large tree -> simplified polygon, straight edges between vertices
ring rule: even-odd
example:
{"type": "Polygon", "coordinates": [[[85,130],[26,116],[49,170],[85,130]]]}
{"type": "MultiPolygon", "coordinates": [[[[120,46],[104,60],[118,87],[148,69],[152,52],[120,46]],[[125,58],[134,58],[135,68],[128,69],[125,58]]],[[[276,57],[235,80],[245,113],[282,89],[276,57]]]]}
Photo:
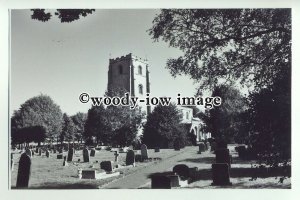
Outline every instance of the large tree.
{"type": "Polygon", "coordinates": [[[52,141],[57,138],[60,133],[62,129],[62,113],[60,108],[49,96],[45,95],[40,95],[35,97],[31,98],[21,105],[20,109],[14,112],[11,121],[11,125],[12,131],[21,129],[27,127],[37,126],[41,126],[45,128],[46,132],[46,137],[52,141]]]}
{"type": "Polygon", "coordinates": [[[260,161],[264,162],[272,166],[276,166],[280,163],[289,164],[291,157],[291,74],[287,72],[283,72],[280,76],[276,77],[274,84],[270,88],[265,88],[259,91],[252,92],[249,97],[248,122],[251,135],[250,143],[259,155],[260,161]]]}
{"type": "Polygon", "coordinates": [[[205,124],[205,131],[211,133],[213,137],[220,141],[228,143],[231,142],[240,142],[235,140],[237,139],[241,140],[243,137],[245,140],[245,134],[248,134],[243,127],[243,116],[247,107],[246,98],[242,96],[239,90],[238,90],[232,86],[222,84],[216,87],[212,93],[212,96],[218,96],[222,98],[222,102],[221,106],[205,111],[205,115],[202,115],[202,119],[205,124]]]}
{"type": "Polygon", "coordinates": [[[75,135],[74,135],[77,141],[82,141],[84,132],[84,126],[87,119],[87,114],[85,113],[79,112],[75,114],[76,115],[71,116],[72,121],[73,120],[75,127],[75,135]]]}
{"type": "Polygon", "coordinates": [[[185,145],[187,141],[187,133],[184,126],[181,123],[182,118],[181,113],[177,108],[176,105],[171,103],[169,106],[164,106],[160,105],[156,106],[152,112],[148,115],[146,123],[144,127],[144,131],[142,141],[144,143],[149,147],[153,148],[155,147],[168,148],[172,148],[175,140],[181,140],[181,146],[185,145]]]}
{"type": "Polygon", "coordinates": [[[104,106],[100,105],[101,106],[95,106],[89,109],[87,115],[87,117],[84,130],[84,136],[86,140],[90,140],[93,138],[91,137],[96,137],[97,143],[109,143],[111,139],[111,135],[112,129],[111,124],[108,118],[107,112],[104,106]]]}
{"type": "Polygon", "coordinates": [[[241,84],[250,85],[254,84],[257,88],[262,88],[270,85],[274,82],[274,78],[284,70],[290,71],[291,65],[291,9],[183,9],[164,9],[153,19],[153,27],[148,31],[155,41],[161,39],[168,43],[172,47],[179,48],[184,54],[178,58],[168,59],[167,66],[173,76],[184,74],[191,76],[191,78],[200,83],[200,88],[211,88],[221,80],[229,82],[239,81],[241,84]]]}
{"type": "Polygon", "coordinates": [[[76,128],[74,123],[72,119],[65,113],[63,115],[63,122],[62,129],[61,133],[59,137],[60,138],[60,142],[63,143],[65,141],[67,141],[69,143],[73,141],[74,141],[76,128]]]}

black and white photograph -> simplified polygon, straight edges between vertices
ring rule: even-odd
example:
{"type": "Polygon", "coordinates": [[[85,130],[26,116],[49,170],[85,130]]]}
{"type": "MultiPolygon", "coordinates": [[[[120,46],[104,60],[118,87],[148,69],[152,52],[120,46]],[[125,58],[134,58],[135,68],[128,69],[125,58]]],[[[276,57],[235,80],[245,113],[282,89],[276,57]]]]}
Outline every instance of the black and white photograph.
{"type": "Polygon", "coordinates": [[[266,189],[291,191],[294,186],[294,159],[298,154],[292,153],[292,124],[292,96],[297,85],[291,82],[298,78],[293,74],[296,67],[292,61],[292,47],[296,36],[293,30],[293,8],[289,6],[249,7],[208,7],[204,6],[166,7],[98,7],[67,7],[53,4],[52,8],[37,6],[7,9],[8,19],[8,89],[7,114],[8,121],[7,146],[8,188],[11,192],[37,190],[102,191],[112,189],[138,189],[151,194],[152,189],[170,189],[178,191],[216,191],[235,189],[259,190],[266,189]]]}

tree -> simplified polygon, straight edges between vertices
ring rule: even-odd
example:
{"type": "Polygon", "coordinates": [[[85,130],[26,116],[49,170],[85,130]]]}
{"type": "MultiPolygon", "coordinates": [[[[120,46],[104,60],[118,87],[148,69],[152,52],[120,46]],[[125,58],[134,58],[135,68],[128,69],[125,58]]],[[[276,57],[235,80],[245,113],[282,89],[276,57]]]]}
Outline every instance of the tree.
{"type": "Polygon", "coordinates": [[[60,107],[56,104],[54,102],[49,96],[45,95],[41,95],[31,98],[21,105],[19,110],[15,111],[12,117],[11,122],[11,126],[12,132],[17,131],[23,128],[29,127],[40,126],[44,127],[46,132],[46,138],[52,141],[56,138],[61,131],[62,127],[62,113],[60,107]]]}
{"type": "Polygon", "coordinates": [[[291,9],[207,9],[203,10],[199,9],[163,9],[160,14],[154,18],[152,27],[148,32],[156,42],[161,39],[168,43],[172,47],[178,48],[183,51],[183,56],[168,60],[167,67],[173,76],[184,74],[188,75],[196,81],[201,83],[200,89],[212,88],[222,80],[229,83],[238,81],[243,85],[255,85],[255,87],[260,88],[271,85],[274,81],[274,77],[277,77],[283,70],[290,71],[291,67],[291,9]]]}
{"type": "Polygon", "coordinates": [[[142,139],[142,142],[146,144],[147,146],[152,148],[156,147],[167,148],[172,148],[174,143],[175,139],[179,139],[182,142],[180,146],[184,146],[187,140],[186,136],[187,134],[184,127],[181,123],[181,115],[180,111],[176,107],[176,105],[171,103],[169,106],[165,106],[159,105],[154,108],[153,112],[148,115],[146,123],[144,127],[144,131],[142,139]]]}
{"type": "Polygon", "coordinates": [[[74,135],[77,141],[82,141],[83,136],[84,132],[84,129],[85,123],[87,119],[87,114],[85,113],[79,112],[77,113],[70,118],[72,119],[75,126],[75,135],[74,135]]]}
{"type": "Polygon", "coordinates": [[[231,86],[225,85],[224,84],[216,87],[213,92],[211,96],[218,96],[222,98],[222,105],[206,111],[205,116],[201,116],[205,124],[205,131],[211,133],[213,137],[219,141],[225,142],[227,143],[234,142],[236,138],[241,138],[238,136],[244,135],[245,131],[242,127],[243,122],[241,119],[242,114],[246,111],[246,100],[241,94],[238,90],[231,86]]]}
{"type": "Polygon", "coordinates": [[[63,115],[63,121],[62,130],[60,136],[60,140],[62,144],[65,140],[66,141],[69,143],[74,140],[76,128],[74,123],[70,117],[65,113],[63,115]]]}
{"type": "MultiPolygon", "coordinates": [[[[94,9],[57,9],[55,13],[56,17],[57,15],[58,17],[62,23],[67,22],[69,23],[79,19],[81,17],[79,16],[85,17],[89,14],[91,14],[96,10],[94,9]]],[[[32,13],[33,12],[31,16],[32,19],[37,20],[44,22],[48,21],[51,19],[52,15],[50,12],[45,12],[45,9],[31,9],[32,13]]]]}
{"type": "Polygon", "coordinates": [[[101,106],[95,106],[89,109],[88,112],[84,130],[84,137],[87,139],[91,140],[93,138],[91,137],[96,137],[97,141],[97,143],[109,143],[111,140],[111,135],[112,129],[111,124],[108,118],[108,114],[106,110],[103,105],[99,105],[101,106]]]}
{"type": "Polygon", "coordinates": [[[274,84],[270,88],[265,88],[260,91],[255,91],[250,94],[249,99],[248,117],[250,126],[249,127],[251,135],[251,139],[250,143],[253,148],[258,154],[260,161],[272,166],[278,166],[278,164],[289,164],[291,157],[291,74],[285,70],[280,76],[276,77],[274,84]]]}

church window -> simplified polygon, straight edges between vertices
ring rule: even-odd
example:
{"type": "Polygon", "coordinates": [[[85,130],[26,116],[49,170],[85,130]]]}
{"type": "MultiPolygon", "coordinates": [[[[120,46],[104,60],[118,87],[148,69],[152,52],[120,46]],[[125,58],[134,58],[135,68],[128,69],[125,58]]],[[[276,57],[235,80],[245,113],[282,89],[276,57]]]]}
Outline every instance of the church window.
{"type": "Polygon", "coordinates": [[[142,66],[139,65],[138,68],[138,74],[142,75],[142,66]]]}
{"type": "Polygon", "coordinates": [[[139,94],[143,94],[143,85],[141,83],[139,86],[139,94]]]}

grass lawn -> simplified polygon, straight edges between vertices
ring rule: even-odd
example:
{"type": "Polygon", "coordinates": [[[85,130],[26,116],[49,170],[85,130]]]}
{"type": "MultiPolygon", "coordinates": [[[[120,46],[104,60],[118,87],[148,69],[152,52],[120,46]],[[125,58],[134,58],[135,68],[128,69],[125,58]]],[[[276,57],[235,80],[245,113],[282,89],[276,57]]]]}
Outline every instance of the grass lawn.
{"type": "MultiPolygon", "coordinates": [[[[82,150],[76,151],[73,158],[73,162],[69,162],[67,166],[63,166],[63,159],[57,159],[56,156],[58,154],[50,154],[49,158],[46,157],[44,152],[41,157],[36,154],[32,157],[31,162],[31,174],[29,184],[29,189],[71,189],[75,188],[86,189],[97,188],[102,185],[113,180],[114,179],[122,177],[142,168],[160,161],[145,162],[141,163],[136,161],[136,167],[128,167],[117,169],[116,170],[122,173],[119,177],[115,177],[102,180],[98,180],[78,179],[78,168],[87,169],[95,169],[100,172],[100,162],[109,160],[114,161],[114,152],[104,150],[96,151],[95,157],[90,157],[90,163],[83,163],[82,150]],[[77,162],[79,158],[82,162],[77,162]]],[[[11,174],[11,189],[15,188],[16,184],[17,174],[18,170],[19,160],[21,153],[17,152],[14,152],[13,161],[14,159],[14,169],[11,174]]],[[[177,152],[173,150],[167,150],[163,149],[159,152],[155,153],[153,149],[148,150],[150,157],[157,157],[163,159],[174,156],[177,152]]],[[[121,152],[117,163],[113,162],[114,166],[118,164],[122,165],[125,164],[126,154],[121,152]]],[[[64,152],[63,155],[66,156],[68,152],[64,152]]],[[[141,153],[138,150],[137,153],[141,153]]]]}
{"type": "MultiPolygon", "coordinates": [[[[90,180],[78,178],[78,168],[87,169],[95,169],[100,173],[100,161],[114,160],[114,152],[110,152],[105,150],[96,151],[95,157],[90,157],[90,163],[83,163],[82,150],[76,152],[73,158],[73,162],[69,162],[69,166],[63,167],[63,159],[57,159],[55,154],[51,154],[48,159],[43,152],[43,156],[35,156],[32,158],[31,175],[29,183],[29,189],[96,189],[113,181],[122,183],[128,180],[140,184],[140,188],[150,188],[150,179],[146,179],[141,184],[138,176],[148,176],[147,172],[151,171],[150,167],[154,172],[171,171],[173,166],[177,164],[185,164],[191,167],[198,167],[199,171],[200,179],[189,184],[186,188],[221,188],[217,186],[211,186],[212,181],[211,164],[215,162],[215,155],[208,151],[197,155],[198,147],[187,147],[183,150],[177,152],[172,149],[163,149],[159,152],[155,153],[153,149],[148,149],[149,157],[154,158],[161,158],[161,160],[141,163],[136,161],[136,167],[128,167],[116,169],[122,173],[118,177],[114,177],[102,180],[90,180]],[[82,162],[77,162],[79,158],[82,162]],[[129,175],[132,178],[128,179],[129,175]]],[[[250,181],[253,170],[250,166],[256,161],[243,161],[238,158],[233,146],[229,146],[230,153],[233,157],[233,163],[230,172],[232,185],[226,188],[291,188],[291,182],[290,178],[286,179],[283,183],[279,183],[279,179],[275,177],[280,177],[280,173],[267,174],[264,178],[260,177],[255,180],[250,181]]],[[[18,162],[21,154],[14,151],[14,169],[11,174],[11,188],[14,189],[16,185],[17,174],[18,170],[18,162]]],[[[113,165],[119,164],[121,165],[125,164],[126,153],[120,153],[119,162],[113,165]]],[[[136,152],[140,155],[140,150],[136,152]]],[[[63,156],[67,155],[66,151],[63,156]]],[[[126,184],[123,186],[126,188],[126,184]]]]}

